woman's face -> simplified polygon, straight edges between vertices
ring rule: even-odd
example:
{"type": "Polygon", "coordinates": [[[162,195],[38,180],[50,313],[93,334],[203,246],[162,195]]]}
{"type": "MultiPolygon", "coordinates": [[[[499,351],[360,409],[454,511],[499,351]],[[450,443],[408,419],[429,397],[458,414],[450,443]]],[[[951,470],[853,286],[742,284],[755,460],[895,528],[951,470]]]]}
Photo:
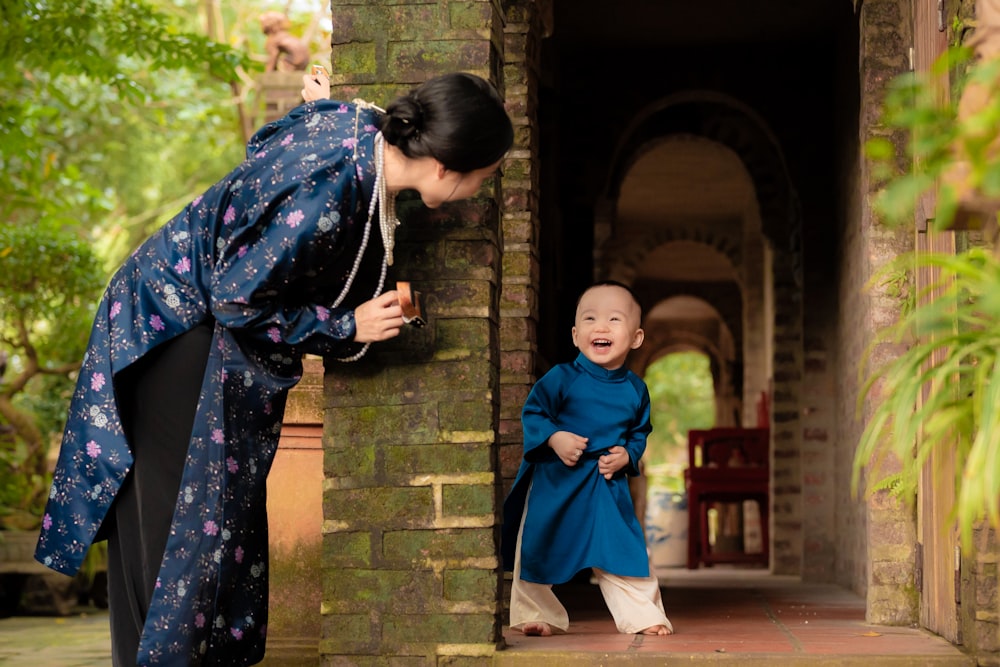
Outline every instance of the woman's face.
{"type": "Polygon", "coordinates": [[[422,201],[429,208],[437,208],[447,202],[458,201],[475,195],[479,190],[486,179],[494,175],[500,163],[499,159],[496,163],[471,172],[464,173],[447,170],[441,167],[438,178],[431,179],[420,191],[422,201]]]}

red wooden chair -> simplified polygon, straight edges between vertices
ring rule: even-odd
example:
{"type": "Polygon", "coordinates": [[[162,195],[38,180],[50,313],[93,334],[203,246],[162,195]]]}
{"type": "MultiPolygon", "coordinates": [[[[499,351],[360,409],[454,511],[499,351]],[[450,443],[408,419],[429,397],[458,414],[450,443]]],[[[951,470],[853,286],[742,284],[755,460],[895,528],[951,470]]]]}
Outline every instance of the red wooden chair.
{"type": "Polygon", "coordinates": [[[715,428],[689,431],[689,468],[684,472],[688,498],[689,526],[687,568],[696,570],[700,564],[711,565],[715,563],[756,563],[769,566],[768,512],[769,508],[769,428],[715,428]],[[709,541],[709,509],[716,503],[742,503],[747,500],[756,501],[759,509],[762,546],[760,553],[748,553],[744,550],[723,552],[714,550],[709,541]]]}

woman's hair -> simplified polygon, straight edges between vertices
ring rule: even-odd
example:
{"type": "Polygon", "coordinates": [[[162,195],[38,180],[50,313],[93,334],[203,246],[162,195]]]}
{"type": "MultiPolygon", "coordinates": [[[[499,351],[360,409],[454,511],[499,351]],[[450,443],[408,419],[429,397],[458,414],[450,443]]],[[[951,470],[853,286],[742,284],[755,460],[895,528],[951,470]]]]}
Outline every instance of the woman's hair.
{"type": "Polygon", "coordinates": [[[398,148],[409,158],[431,157],[438,160],[446,169],[461,173],[466,173],[492,165],[501,159],[513,144],[513,128],[500,96],[491,84],[480,77],[465,73],[452,73],[432,78],[388,106],[380,129],[388,143],[398,148]]]}

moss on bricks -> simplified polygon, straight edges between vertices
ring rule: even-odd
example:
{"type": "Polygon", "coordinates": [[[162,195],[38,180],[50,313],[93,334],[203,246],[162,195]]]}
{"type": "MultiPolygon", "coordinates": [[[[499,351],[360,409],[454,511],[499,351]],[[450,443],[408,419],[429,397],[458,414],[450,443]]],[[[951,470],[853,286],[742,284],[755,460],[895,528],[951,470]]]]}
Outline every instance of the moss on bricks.
{"type": "Polygon", "coordinates": [[[442,429],[452,431],[477,431],[488,430],[492,429],[494,408],[492,404],[482,400],[476,401],[464,401],[442,404],[439,409],[439,422],[442,429]]]}
{"type": "Polygon", "coordinates": [[[494,628],[494,619],[492,614],[460,614],[388,615],[383,618],[383,638],[386,643],[406,645],[419,637],[423,642],[466,644],[485,642],[490,639],[494,628]]]}
{"type": "Polygon", "coordinates": [[[503,265],[503,275],[508,275],[527,276],[531,274],[532,268],[532,258],[530,253],[524,252],[513,252],[504,254],[503,265]]]}
{"type": "Polygon", "coordinates": [[[374,570],[344,569],[339,571],[328,581],[328,595],[349,608],[354,607],[359,611],[365,609],[388,609],[398,613],[415,613],[428,610],[433,604],[433,600],[440,597],[440,585],[437,575],[430,571],[380,569],[374,570]]]}
{"type": "Polygon", "coordinates": [[[488,357],[485,348],[493,339],[491,323],[483,318],[462,318],[436,321],[437,329],[437,345],[439,350],[449,350],[453,352],[457,350],[462,350],[466,352],[465,356],[480,358],[488,357]]]}
{"type": "Polygon", "coordinates": [[[493,485],[444,485],[442,489],[443,505],[443,515],[448,516],[469,516],[492,515],[495,492],[493,485]]]}
{"type": "MultiPolygon", "coordinates": [[[[492,303],[495,286],[490,280],[465,280],[463,281],[452,281],[440,287],[437,292],[448,306],[452,310],[475,311],[487,308],[492,303]]],[[[460,269],[464,271],[471,268],[468,256],[458,252],[448,260],[448,269],[460,269]]],[[[466,244],[453,244],[457,248],[470,248],[481,244],[466,244]]]]}
{"type": "Polygon", "coordinates": [[[377,72],[376,49],[376,42],[350,42],[336,45],[332,55],[336,65],[331,75],[334,82],[339,83],[355,79],[356,75],[363,74],[374,76],[377,72]]]}
{"type": "Polygon", "coordinates": [[[322,543],[323,547],[323,565],[337,567],[368,567],[372,564],[371,541],[371,534],[365,530],[358,532],[343,532],[331,533],[324,535],[322,543]]]}
{"type": "Polygon", "coordinates": [[[417,447],[406,445],[385,448],[385,473],[390,476],[422,474],[461,474],[471,472],[485,472],[490,470],[492,465],[490,446],[477,444],[459,445],[450,444],[428,444],[417,447]]]}
{"type": "Polygon", "coordinates": [[[355,527],[374,526],[395,528],[426,525],[433,519],[434,511],[433,490],[429,487],[385,488],[376,487],[356,489],[330,489],[324,495],[324,517],[330,521],[341,521],[355,527]]]}
{"type": "MultiPolygon", "coordinates": [[[[338,411],[339,418],[335,425],[331,423],[328,435],[334,443],[343,443],[345,447],[333,447],[328,450],[328,458],[339,455],[343,449],[358,446],[358,434],[366,434],[363,441],[377,445],[426,442],[434,440],[438,430],[436,404],[407,404],[403,405],[388,405],[338,411]]],[[[446,384],[440,387],[422,385],[418,388],[422,396],[426,396],[429,391],[449,389],[446,384]]],[[[428,384],[441,382],[436,373],[430,373],[426,379],[428,384]]],[[[363,456],[358,462],[367,460],[363,456]]],[[[400,391],[398,387],[392,391],[400,391]]]]}
{"type": "Polygon", "coordinates": [[[410,42],[391,42],[387,49],[387,61],[395,63],[397,76],[402,80],[413,81],[423,81],[443,72],[456,70],[463,71],[475,70],[489,60],[490,44],[487,40],[464,41],[460,40],[432,40],[428,39],[410,42]]]}
{"type": "Polygon", "coordinates": [[[526,181],[529,180],[532,167],[531,161],[524,159],[507,159],[503,166],[503,181],[508,182],[526,181]]]}
{"type": "Polygon", "coordinates": [[[493,528],[472,528],[470,529],[416,530],[386,532],[383,537],[383,557],[398,566],[425,566],[445,560],[457,560],[496,557],[493,528]]]}
{"type": "Polygon", "coordinates": [[[409,663],[405,662],[399,662],[397,658],[390,659],[377,655],[361,655],[344,653],[332,655],[333,650],[325,650],[325,644],[321,644],[320,652],[323,656],[322,667],[408,667],[423,667],[427,661],[409,663]]]}
{"type": "Polygon", "coordinates": [[[351,446],[340,447],[327,451],[323,461],[325,476],[331,478],[353,477],[358,478],[371,478],[374,474],[375,457],[376,449],[374,444],[367,444],[350,443],[351,446]]]}
{"type": "Polygon", "coordinates": [[[473,569],[475,570],[451,570],[445,571],[443,576],[444,598],[450,601],[489,601],[495,598],[497,583],[497,573],[493,570],[473,569]]]}
{"type": "Polygon", "coordinates": [[[450,24],[453,29],[468,29],[480,31],[488,31],[492,24],[492,9],[489,3],[477,2],[452,2],[448,3],[450,24]]]}
{"type": "Polygon", "coordinates": [[[353,653],[357,652],[366,653],[371,644],[371,633],[372,629],[370,615],[365,613],[362,614],[325,614],[322,619],[322,638],[320,642],[320,653],[336,654],[353,653]]]}
{"type": "Polygon", "coordinates": [[[446,245],[445,256],[445,266],[449,272],[465,274],[487,280],[489,279],[499,260],[499,253],[496,247],[491,243],[487,244],[478,239],[473,239],[466,241],[451,241],[446,245]]]}

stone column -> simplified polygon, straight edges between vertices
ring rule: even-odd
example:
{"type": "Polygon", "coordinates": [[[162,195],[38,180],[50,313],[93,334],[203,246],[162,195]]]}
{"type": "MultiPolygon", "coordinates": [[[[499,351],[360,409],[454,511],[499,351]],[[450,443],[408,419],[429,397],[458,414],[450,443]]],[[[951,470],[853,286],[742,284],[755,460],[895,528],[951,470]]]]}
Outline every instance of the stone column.
{"type": "MultiPolygon", "coordinates": [[[[323,586],[321,658],[328,665],[423,664],[489,665],[500,637],[498,548],[496,542],[499,397],[500,183],[496,178],[474,199],[429,211],[416,200],[401,197],[398,208],[401,220],[391,279],[406,279],[422,294],[429,325],[421,329],[407,328],[397,340],[373,346],[366,357],[355,364],[326,363],[323,569],[316,582],[323,586]]],[[[433,3],[410,1],[337,0],[333,1],[332,72],[334,98],[360,97],[383,104],[432,76],[451,71],[468,71],[492,80],[502,90],[503,15],[497,1],[433,3]]]]}

